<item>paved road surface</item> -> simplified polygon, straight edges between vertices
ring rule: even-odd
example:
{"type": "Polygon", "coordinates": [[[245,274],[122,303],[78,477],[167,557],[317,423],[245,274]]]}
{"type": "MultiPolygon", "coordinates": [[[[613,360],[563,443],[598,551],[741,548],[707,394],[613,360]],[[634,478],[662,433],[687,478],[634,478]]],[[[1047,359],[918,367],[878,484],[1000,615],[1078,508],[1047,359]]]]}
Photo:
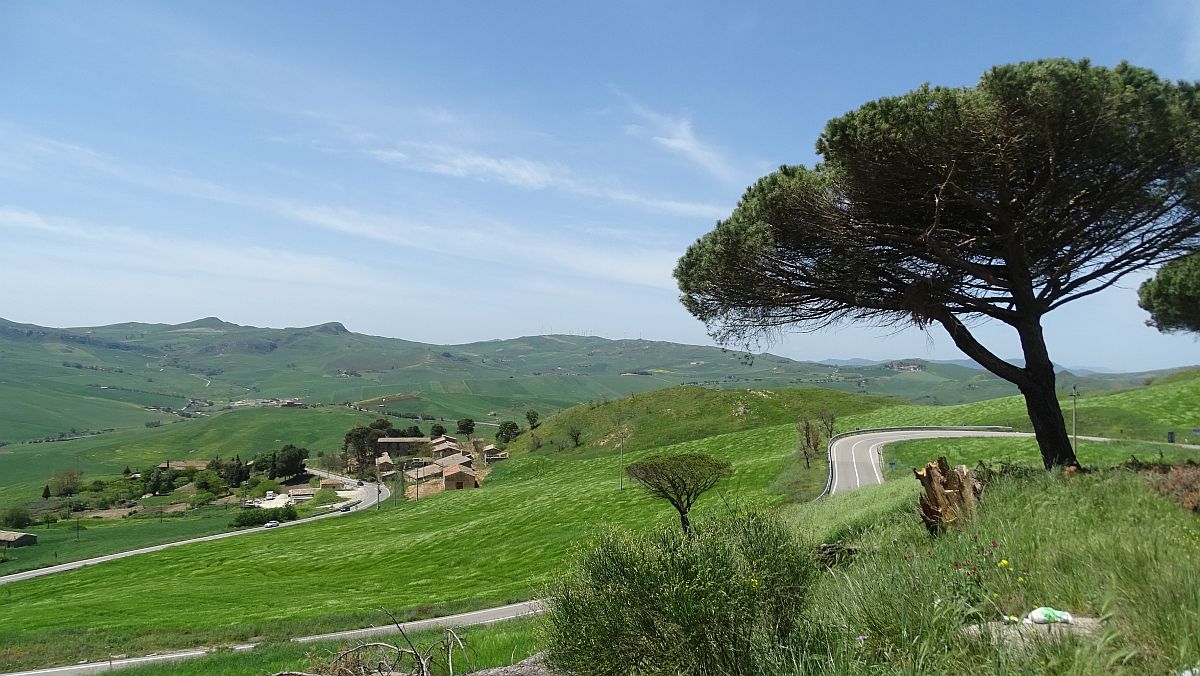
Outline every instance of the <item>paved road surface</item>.
{"type": "Polygon", "coordinates": [[[831,469],[830,493],[840,493],[868,485],[881,484],[883,480],[882,464],[880,452],[884,445],[905,440],[932,438],[992,436],[1003,437],[1027,437],[1033,435],[1024,433],[970,430],[965,429],[959,430],[914,429],[870,432],[849,435],[835,441],[830,449],[831,469]]]}
{"type": "MultiPolygon", "coordinates": [[[[250,528],[151,546],[92,558],[8,575],[0,577],[0,585],[76,569],[109,561],[145,553],[160,551],[167,548],[202,542],[218,540],[259,532],[263,528],[250,528]]],[[[386,501],[391,494],[387,488],[367,481],[363,486],[357,488],[357,495],[354,499],[359,501],[351,511],[363,510],[375,506],[376,502],[386,501]]],[[[339,516],[342,512],[335,510],[329,513],[301,520],[282,523],[280,527],[291,527],[321,519],[339,516]]],[[[317,476],[342,480],[354,485],[356,480],[309,468],[309,472],[317,476]]]]}
{"type": "MultiPolygon", "coordinates": [[[[501,607],[424,620],[408,622],[401,625],[407,633],[445,627],[459,627],[485,624],[539,613],[543,608],[542,601],[529,601],[501,607]]],[[[151,663],[178,661],[206,655],[212,649],[199,649],[108,661],[42,669],[4,674],[0,676],[78,676],[151,663]]],[[[294,638],[292,642],[307,643],[318,641],[342,639],[357,639],[398,632],[394,625],[390,625],[335,633],[294,638]]],[[[231,647],[235,651],[252,650],[257,644],[245,644],[231,647]]]]}

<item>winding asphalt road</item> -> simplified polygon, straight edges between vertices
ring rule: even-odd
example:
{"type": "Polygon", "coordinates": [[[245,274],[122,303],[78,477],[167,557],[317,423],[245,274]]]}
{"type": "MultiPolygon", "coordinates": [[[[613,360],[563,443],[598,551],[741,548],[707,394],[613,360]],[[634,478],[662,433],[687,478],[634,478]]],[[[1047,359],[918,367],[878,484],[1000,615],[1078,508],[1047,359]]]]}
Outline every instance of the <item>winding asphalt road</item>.
{"type": "Polygon", "coordinates": [[[830,473],[827,494],[834,494],[849,491],[863,486],[883,483],[881,448],[887,444],[901,441],[931,438],[977,437],[1031,437],[1033,434],[1002,431],[998,428],[912,429],[865,430],[836,437],[829,447],[830,473]]]}
{"type": "MultiPolygon", "coordinates": [[[[137,555],[195,543],[212,541],[245,535],[263,530],[262,528],[250,528],[156,545],[32,570],[0,577],[0,585],[76,569],[101,563],[137,555]]],[[[366,481],[363,486],[357,488],[357,505],[352,506],[351,511],[359,511],[375,506],[377,502],[387,501],[391,494],[387,487],[366,481]]],[[[282,523],[279,527],[292,527],[317,520],[341,516],[342,512],[335,510],[328,513],[300,520],[282,523]]],[[[307,472],[321,477],[340,480],[354,485],[357,480],[323,471],[309,468],[307,472]]]]}

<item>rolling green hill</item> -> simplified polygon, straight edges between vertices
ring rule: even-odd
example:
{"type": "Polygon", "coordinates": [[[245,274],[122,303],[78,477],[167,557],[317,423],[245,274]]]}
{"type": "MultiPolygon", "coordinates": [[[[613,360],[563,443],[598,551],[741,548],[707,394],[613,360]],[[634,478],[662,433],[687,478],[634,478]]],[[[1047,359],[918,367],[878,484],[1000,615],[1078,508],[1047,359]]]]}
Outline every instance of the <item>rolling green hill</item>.
{"type": "MultiPolygon", "coordinates": [[[[1017,397],[951,407],[917,406],[821,389],[715,389],[673,387],[614,401],[578,406],[547,419],[537,432],[552,440],[573,426],[581,430],[581,447],[558,450],[552,442],[535,449],[529,432],[513,444],[514,459],[496,465],[481,490],[444,493],[370,513],[224,541],[183,547],[54,576],[6,585],[0,612],[0,667],[12,668],[103,656],[109,644],[133,652],[350,627],[376,620],[374,608],[382,605],[395,610],[454,609],[537,596],[577,541],[603,524],[643,529],[657,520],[672,519],[671,509],[634,488],[619,490],[622,460],[614,451],[613,431],[628,427],[625,463],[655,452],[703,451],[732,461],[735,477],[699,504],[697,517],[718,512],[734,504],[782,504],[793,487],[814,483],[794,478],[799,471],[824,481],[824,466],[798,470],[793,423],[798,416],[826,407],[839,413],[839,428],[928,423],[1020,424],[1024,405],[1017,397]]],[[[98,463],[135,458],[155,459],[166,448],[187,449],[190,456],[294,439],[313,448],[339,443],[342,429],[368,416],[343,406],[308,409],[245,409],[164,427],[41,446],[75,448],[98,463]]],[[[1129,433],[1156,435],[1163,425],[1177,425],[1195,415],[1200,392],[1200,372],[1174,376],[1140,389],[1089,396],[1080,401],[1081,429],[1093,433],[1118,422],[1129,433]],[[1082,425],[1085,414],[1096,428],[1082,425]]]]}
{"type": "Polygon", "coordinates": [[[793,425],[803,417],[814,418],[824,408],[842,417],[904,404],[900,400],[838,392],[820,388],[750,389],[710,389],[693,386],[679,386],[606,402],[577,406],[546,419],[536,430],[526,430],[508,449],[515,453],[536,451],[546,454],[567,453],[578,456],[600,455],[614,452],[622,439],[627,452],[703,438],[722,433],[779,425],[793,425]],[[568,434],[571,429],[580,430],[580,443],[577,448],[568,434]]]}
{"type": "MultiPolygon", "coordinates": [[[[337,322],[302,328],[257,328],[208,318],[177,325],[128,323],[107,326],[58,329],[0,320],[0,443],[64,438],[170,420],[245,399],[292,398],[308,403],[358,402],[361,407],[401,416],[472,417],[478,420],[518,419],[531,407],[546,415],[581,403],[615,398],[680,384],[766,388],[809,386],[903,398],[914,403],[943,405],[983,400],[1016,393],[1012,386],[984,371],[960,365],[913,360],[853,366],[801,362],[769,354],[749,355],[715,348],[654,341],[558,335],[535,336],[457,345],[435,345],[353,333],[337,322]]],[[[1063,374],[1062,384],[1081,382],[1090,392],[1136,386],[1152,374],[1097,375],[1080,378],[1063,374]]]]}

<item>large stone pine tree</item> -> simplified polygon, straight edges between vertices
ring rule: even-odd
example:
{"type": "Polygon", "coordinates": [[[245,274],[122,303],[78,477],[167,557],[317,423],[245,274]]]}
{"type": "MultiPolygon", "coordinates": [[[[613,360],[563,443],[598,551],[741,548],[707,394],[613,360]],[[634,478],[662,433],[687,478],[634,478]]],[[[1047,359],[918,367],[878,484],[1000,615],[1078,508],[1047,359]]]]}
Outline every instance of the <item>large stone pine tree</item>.
{"type": "Polygon", "coordinates": [[[816,330],[847,319],[884,324],[941,325],[964,353],[1023,392],[1046,468],[1076,464],[1056,394],[1054,370],[1043,335],[1042,316],[1065,304],[1105,289],[1133,271],[1162,263],[1200,244],[1200,88],[1194,83],[1164,81],[1150,71],[1125,64],[1109,69],[1064,59],[994,67],[972,88],[923,87],[905,95],[877,100],[828,123],[816,146],[824,161],[813,168],[786,166],[750,187],[731,216],[691,246],[675,270],[684,304],[721,343],[748,343],[782,330],[816,330]],[[980,318],[1001,322],[1014,328],[1023,351],[1024,363],[1006,362],[976,338],[971,328],[980,318]]]}

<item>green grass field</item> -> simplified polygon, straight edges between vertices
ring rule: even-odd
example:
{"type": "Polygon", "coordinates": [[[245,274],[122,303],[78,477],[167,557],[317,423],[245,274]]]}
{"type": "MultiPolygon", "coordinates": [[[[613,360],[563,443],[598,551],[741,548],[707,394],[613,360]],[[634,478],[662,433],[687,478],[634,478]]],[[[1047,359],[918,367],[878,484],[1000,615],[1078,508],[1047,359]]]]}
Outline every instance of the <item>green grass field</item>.
{"type": "MultiPolygon", "coordinates": [[[[1168,431],[1175,430],[1180,441],[1187,439],[1200,442],[1190,431],[1200,426],[1200,371],[1190,371],[1141,388],[1109,393],[1090,394],[1086,392],[1078,401],[1078,429],[1080,435],[1159,441],[1166,441],[1168,431]]],[[[1009,425],[1020,431],[1031,431],[1023,397],[1016,396],[960,405],[938,407],[906,405],[894,406],[843,418],[838,426],[838,430],[907,425],[1009,425]]],[[[1064,391],[1060,400],[1069,426],[1071,418],[1071,402],[1064,391]]]]}
{"type": "Polygon", "coordinates": [[[0,563],[0,575],[4,575],[168,542],[217,533],[229,530],[234,511],[222,506],[210,506],[194,510],[186,516],[167,515],[161,520],[151,517],[114,520],[79,520],[82,529],[76,530],[76,521],[61,521],[50,526],[36,525],[24,530],[38,535],[38,545],[9,550],[6,555],[8,560],[0,563]]]}
{"type": "MultiPolygon", "coordinates": [[[[443,494],[377,513],[362,514],[217,542],[186,546],[0,588],[0,633],[8,637],[0,652],[0,668],[17,668],[69,657],[71,661],[105,656],[104,645],[120,645],[128,652],[147,652],[160,648],[353,627],[378,620],[369,609],[381,605],[398,610],[434,606],[454,609],[535,597],[571,548],[592,529],[611,524],[641,529],[675,514],[665,503],[653,500],[633,485],[619,491],[621,472],[618,458],[561,459],[532,454],[500,464],[481,490],[443,494]],[[53,638],[70,634],[71,655],[53,638]],[[81,628],[79,617],[88,617],[87,628],[81,628]]],[[[771,486],[789,461],[794,436],[790,425],[710,437],[677,445],[670,450],[707,452],[733,461],[736,475],[699,503],[697,516],[726,509],[726,501],[739,504],[777,504],[787,497],[771,486]]],[[[626,461],[636,460],[643,452],[628,453],[626,461]]],[[[823,481],[823,469],[810,470],[823,481]]]]}
{"type": "MultiPolygon", "coordinates": [[[[1032,467],[1042,467],[1042,459],[1035,439],[1031,438],[976,438],[915,440],[886,445],[884,449],[884,460],[888,479],[912,479],[912,468],[918,468],[942,455],[953,465],[964,464],[974,468],[981,460],[993,465],[1007,463],[1032,467]],[[897,463],[895,468],[889,467],[891,462],[897,463]]],[[[1175,446],[1154,442],[1122,441],[1105,442],[1080,440],[1077,456],[1085,467],[1104,467],[1123,463],[1135,457],[1145,462],[1162,460],[1168,462],[1192,459],[1200,462],[1200,447],[1175,446]]]]}

